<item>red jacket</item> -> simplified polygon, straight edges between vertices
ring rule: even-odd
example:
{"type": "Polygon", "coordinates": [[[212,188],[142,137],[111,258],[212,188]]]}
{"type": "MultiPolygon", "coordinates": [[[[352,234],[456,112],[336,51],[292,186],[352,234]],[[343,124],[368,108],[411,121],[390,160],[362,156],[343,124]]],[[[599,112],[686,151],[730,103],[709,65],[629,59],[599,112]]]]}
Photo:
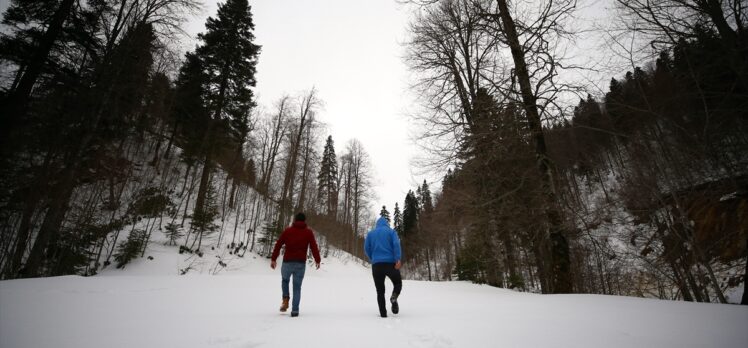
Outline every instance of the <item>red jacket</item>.
{"type": "Polygon", "coordinates": [[[275,245],[272,255],[272,261],[276,261],[279,255],[282,245],[286,244],[283,261],[297,261],[306,262],[308,247],[311,246],[313,256],[316,263],[320,263],[321,260],[318,246],[314,237],[313,231],[309,229],[304,221],[295,221],[292,225],[283,231],[275,245]]]}

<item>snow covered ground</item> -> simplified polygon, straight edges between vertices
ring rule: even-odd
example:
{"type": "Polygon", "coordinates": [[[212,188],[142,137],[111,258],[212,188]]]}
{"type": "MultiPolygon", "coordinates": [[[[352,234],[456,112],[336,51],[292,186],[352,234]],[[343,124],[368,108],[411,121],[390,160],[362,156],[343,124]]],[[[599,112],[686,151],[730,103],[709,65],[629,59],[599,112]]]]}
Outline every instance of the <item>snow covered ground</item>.
{"type": "Polygon", "coordinates": [[[280,300],[280,272],[269,268],[269,260],[248,254],[244,259],[224,259],[229,265],[216,275],[210,275],[215,269],[208,255],[197,262],[176,253],[173,247],[154,246],[149,252],[154,260],[138,259],[124,270],[110,269],[94,277],[65,277],[0,281],[0,347],[327,347],[679,347],[745,347],[748,340],[748,306],[672,302],[636,298],[590,295],[540,295],[516,292],[462,282],[433,282],[405,281],[400,301],[401,313],[383,319],[377,315],[374,287],[368,268],[344,256],[324,258],[320,271],[308,266],[304,283],[300,317],[294,318],[278,311],[280,300]],[[183,276],[175,274],[190,263],[195,271],[183,276]]]}

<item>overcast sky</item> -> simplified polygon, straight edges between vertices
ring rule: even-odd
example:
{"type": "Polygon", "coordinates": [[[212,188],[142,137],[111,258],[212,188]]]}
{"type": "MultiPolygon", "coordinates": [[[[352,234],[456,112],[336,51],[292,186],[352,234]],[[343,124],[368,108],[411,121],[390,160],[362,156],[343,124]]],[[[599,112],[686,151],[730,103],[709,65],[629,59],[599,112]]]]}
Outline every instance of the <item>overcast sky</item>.
{"type": "MultiPolygon", "coordinates": [[[[342,153],[346,143],[353,138],[359,139],[372,158],[375,199],[372,203],[372,212],[378,212],[384,204],[391,212],[396,201],[401,205],[406,192],[425,178],[412,176],[409,161],[415,150],[408,136],[408,122],[404,112],[413,99],[408,97],[407,71],[402,59],[407,17],[407,13],[393,0],[250,0],[255,26],[256,42],[262,46],[257,69],[257,86],[258,104],[268,108],[285,93],[292,94],[316,87],[325,105],[318,118],[327,125],[327,133],[319,138],[323,139],[332,134],[338,158],[342,153]]],[[[193,35],[204,30],[204,22],[208,15],[215,16],[218,1],[205,0],[203,13],[190,22],[188,32],[193,35]]]]}
{"type": "MultiPolygon", "coordinates": [[[[425,176],[412,162],[419,153],[409,136],[414,133],[413,127],[408,127],[407,113],[417,101],[408,93],[409,75],[403,59],[407,25],[409,20],[409,8],[392,0],[250,0],[255,26],[256,42],[262,46],[257,69],[257,84],[258,104],[268,108],[284,93],[294,93],[316,87],[325,106],[319,116],[327,126],[327,133],[319,138],[324,140],[329,133],[334,139],[338,156],[343,152],[346,143],[352,138],[360,139],[371,158],[375,185],[373,189],[376,196],[371,205],[374,213],[378,213],[382,205],[386,205],[391,212],[396,201],[401,205],[407,192],[426,179],[436,187],[441,184],[437,181],[446,171],[425,176]]],[[[594,27],[593,21],[603,19],[612,0],[582,0],[576,29],[594,27]]],[[[215,15],[218,1],[206,0],[202,14],[191,21],[189,32],[193,34],[204,30],[205,17],[215,15]]],[[[585,57],[599,43],[584,37],[577,54],[585,57]]],[[[587,65],[597,63],[585,61],[587,65]]]]}
{"type": "MultiPolygon", "coordinates": [[[[414,133],[406,116],[417,102],[408,91],[409,77],[403,58],[409,12],[407,8],[393,0],[249,0],[254,18],[256,42],[262,46],[258,67],[256,92],[260,107],[271,108],[275,101],[284,94],[294,94],[316,87],[325,106],[318,116],[327,126],[326,133],[321,135],[320,140],[332,134],[336,147],[336,152],[340,157],[349,139],[356,138],[360,140],[371,157],[375,185],[373,189],[376,196],[371,205],[372,213],[377,213],[383,204],[392,212],[395,201],[401,205],[406,192],[426,179],[435,187],[439,187],[438,179],[445,173],[435,173],[425,178],[420,170],[410,164],[419,153],[409,136],[414,133]]],[[[605,26],[614,15],[610,10],[613,0],[582,0],[574,29],[584,29],[605,26]]],[[[599,60],[609,59],[602,53],[601,32],[589,32],[581,36],[574,53],[588,66],[596,66],[599,60]]],[[[188,22],[186,32],[193,37],[203,31],[206,18],[215,15],[219,1],[203,0],[203,10],[188,22]]],[[[591,88],[592,92],[604,93],[610,78],[621,74],[626,70],[608,70],[590,77],[600,88],[591,88]]],[[[9,0],[0,0],[0,11],[4,11],[9,0]]],[[[193,50],[195,42],[188,39],[184,46],[193,50]]]]}

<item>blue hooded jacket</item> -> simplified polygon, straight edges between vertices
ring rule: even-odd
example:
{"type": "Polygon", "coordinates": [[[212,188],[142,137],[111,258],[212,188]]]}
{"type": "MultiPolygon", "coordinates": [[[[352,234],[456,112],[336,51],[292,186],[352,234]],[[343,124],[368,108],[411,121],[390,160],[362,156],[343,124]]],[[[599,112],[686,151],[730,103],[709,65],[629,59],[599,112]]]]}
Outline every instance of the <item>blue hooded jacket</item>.
{"type": "Polygon", "coordinates": [[[367,234],[364,244],[364,249],[367,256],[372,264],[381,263],[395,263],[401,260],[401,250],[399,238],[396,233],[389,225],[385,218],[381,217],[377,220],[376,227],[367,234]]]}

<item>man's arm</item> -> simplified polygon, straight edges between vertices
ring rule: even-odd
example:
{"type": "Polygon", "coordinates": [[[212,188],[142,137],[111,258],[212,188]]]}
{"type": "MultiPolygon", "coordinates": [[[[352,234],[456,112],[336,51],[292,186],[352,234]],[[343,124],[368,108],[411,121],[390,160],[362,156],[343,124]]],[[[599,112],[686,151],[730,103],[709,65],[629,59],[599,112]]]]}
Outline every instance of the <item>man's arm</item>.
{"type": "Polygon", "coordinates": [[[276,264],[276,260],[280,254],[280,250],[283,244],[285,244],[285,231],[284,231],[276,242],[271,258],[271,268],[275,270],[276,264]]]}
{"type": "Polygon", "coordinates": [[[395,269],[399,269],[401,265],[401,247],[399,238],[397,234],[393,229],[391,233],[392,237],[392,248],[394,253],[394,257],[396,261],[395,269]]]}
{"type": "Polygon", "coordinates": [[[369,237],[369,235],[368,233],[365,237],[364,246],[364,250],[366,255],[370,262],[371,260],[371,241],[369,237]]]}
{"type": "Polygon", "coordinates": [[[316,268],[319,269],[321,261],[321,259],[318,245],[316,241],[316,239],[312,231],[310,230],[309,229],[310,241],[313,256],[316,264],[316,268]]]}

